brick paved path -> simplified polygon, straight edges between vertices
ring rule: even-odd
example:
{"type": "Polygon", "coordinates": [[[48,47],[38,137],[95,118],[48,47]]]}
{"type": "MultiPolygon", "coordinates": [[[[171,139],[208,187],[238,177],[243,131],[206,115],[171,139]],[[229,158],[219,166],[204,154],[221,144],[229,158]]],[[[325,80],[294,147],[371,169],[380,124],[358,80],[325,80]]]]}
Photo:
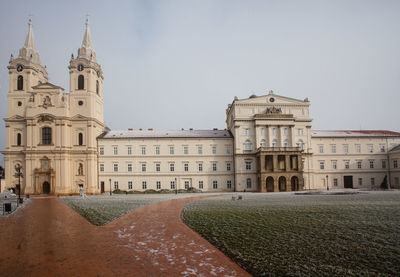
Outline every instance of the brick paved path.
{"type": "Polygon", "coordinates": [[[61,201],[54,197],[39,198],[32,198],[28,205],[7,218],[0,218],[0,276],[250,276],[245,271],[183,223],[180,216],[183,208],[187,203],[204,197],[178,199],[161,202],[142,207],[104,226],[98,227],[91,224],[61,201]]]}

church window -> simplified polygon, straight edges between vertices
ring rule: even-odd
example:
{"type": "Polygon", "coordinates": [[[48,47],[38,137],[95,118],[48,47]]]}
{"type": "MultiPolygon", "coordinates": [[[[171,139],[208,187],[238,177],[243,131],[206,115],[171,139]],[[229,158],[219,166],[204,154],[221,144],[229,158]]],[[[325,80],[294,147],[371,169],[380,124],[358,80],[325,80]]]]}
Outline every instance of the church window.
{"type": "Polygon", "coordinates": [[[84,88],[84,77],[83,75],[79,75],[78,78],[78,90],[83,90],[84,88]]]}
{"type": "Polygon", "coordinates": [[[22,137],[21,133],[18,133],[17,136],[17,145],[20,146],[21,146],[22,142],[22,137]]]}
{"type": "Polygon", "coordinates": [[[22,106],[22,102],[20,101],[18,101],[17,104],[19,107],[22,106]]]}
{"type": "Polygon", "coordinates": [[[99,82],[100,81],[96,80],[96,92],[99,96],[99,82]]]}
{"type": "Polygon", "coordinates": [[[246,140],[244,144],[244,150],[251,150],[251,144],[250,140],[246,140]]]}
{"type": "Polygon", "coordinates": [[[81,106],[82,106],[84,102],[82,101],[78,101],[78,105],[81,106]]]}
{"type": "Polygon", "coordinates": [[[84,134],[80,133],[78,135],[78,143],[80,146],[83,145],[83,135],[84,134]]]}
{"type": "Polygon", "coordinates": [[[17,79],[17,90],[23,90],[23,76],[19,75],[17,79]]]}
{"type": "Polygon", "coordinates": [[[42,144],[45,145],[50,145],[52,142],[52,129],[49,127],[43,127],[42,130],[42,144]]]}

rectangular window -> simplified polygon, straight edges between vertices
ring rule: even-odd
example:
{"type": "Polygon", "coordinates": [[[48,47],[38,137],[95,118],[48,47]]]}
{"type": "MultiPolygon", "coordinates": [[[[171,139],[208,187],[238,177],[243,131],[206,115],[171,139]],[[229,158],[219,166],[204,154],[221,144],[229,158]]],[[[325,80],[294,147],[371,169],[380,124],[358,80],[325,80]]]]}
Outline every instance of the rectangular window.
{"type": "Polygon", "coordinates": [[[117,190],[119,188],[118,183],[118,181],[114,181],[114,190],[117,190]]]}
{"type": "Polygon", "coordinates": [[[373,153],[373,145],[368,145],[368,151],[371,153],[373,153]]]}
{"type": "Polygon", "coordinates": [[[213,183],[213,189],[217,189],[218,187],[218,182],[214,180],[213,183]]]}
{"type": "Polygon", "coordinates": [[[324,149],[323,145],[320,145],[319,148],[319,153],[324,153],[324,149]]]}
{"type": "Polygon", "coordinates": [[[252,183],[250,178],[247,178],[246,181],[246,185],[247,189],[251,189],[252,183]]]}
{"type": "Polygon", "coordinates": [[[337,161],[332,161],[332,167],[333,169],[337,169],[337,161]]]}
{"type": "Polygon", "coordinates": [[[332,145],[332,153],[336,153],[336,145],[332,145]]]}
{"type": "Polygon", "coordinates": [[[186,162],[184,165],[184,170],[186,173],[189,169],[189,166],[186,162]]]}
{"type": "Polygon", "coordinates": [[[128,145],[127,150],[128,155],[132,155],[132,148],[133,147],[129,146],[128,145]]]}
{"type": "Polygon", "coordinates": [[[277,135],[277,128],[272,128],[272,135],[275,136],[277,135]]]}
{"type": "Polygon", "coordinates": [[[324,162],[322,160],[320,163],[320,169],[324,169],[324,162]]]}
{"type": "Polygon", "coordinates": [[[141,164],[142,172],[146,172],[146,163],[143,163],[141,164]]]}
{"type": "Polygon", "coordinates": [[[175,181],[171,181],[170,183],[170,187],[171,189],[175,189],[175,181]]]}
{"type": "Polygon", "coordinates": [[[231,171],[231,163],[227,163],[226,165],[226,169],[227,171],[231,171]]]}
{"type": "Polygon", "coordinates": [[[130,189],[130,191],[133,187],[132,181],[128,181],[128,189],[130,189]]]}
{"type": "Polygon", "coordinates": [[[101,146],[99,149],[99,153],[100,155],[104,155],[104,147],[101,146]]]}
{"type": "Polygon", "coordinates": [[[189,181],[184,181],[184,185],[186,190],[189,189],[189,181]]]}
{"type": "Polygon", "coordinates": [[[369,161],[370,167],[372,170],[374,167],[374,161],[370,160],[372,161],[369,161]]]}
{"type": "Polygon", "coordinates": [[[230,146],[226,146],[226,154],[231,154],[231,147],[230,146]]]}
{"type": "Polygon", "coordinates": [[[170,163],[170,171],[173,172],[174,170],[174,163],[170,163]]]}
{"type": "Polygon", "coordinates": [[[155,149],[155,153],[156,155],[160,155],[160,146],[156,146],[155,149]]]}
{"type": "Polygon", "coordinates": [[[398,160],[393,160],[393,168],[398,168],[398,160]]]}
{"type": "Polygon", "coordinates": [[[203,165],[204,164],[200,163],[198,165],[198,170],[199,172],[203,171],[203,165]]]}
{"type": "Polygon", "coordinates": [[[371,178],[370,182],[371,180],[371,186],[375,185],[375,178],[371,178]]]}
{"type": "Polygon", "coordinates": [[[245,128],[244,131],[244,135],[249,136],[250,134],[250,129],[249,128],[245,128]]]}
{"type": "Polygon", "coordinates": [[[170,151],[170,155],[174,155],[174,146],[171,146],[169,147],[170,151]]]}
{"type": "Polygon", "coordinates": [[[132,164],[128,164],[128,172],[132,172],[132,164]]]}
{"type": "Polygon", "coordinates": [[[156,172],[160,172],[160,163],[156,163],[156,172]]]}
{"type": "Polygon", "coordinates": [[[349,163],[350,165],[349,161],[345,161],[345,169],[349,169],[349,163]]]}
{"type": "Polygon", "coordinates": [[[104,164],[100,164],[100,171],[103,172],[104,172],[104,164]]]}
{"type": "Polygon", "coordinates": [[[361,161],[357,161],[357,168],[360,169],[362,168],[362,162],[361,161]]]}
{"type": "Polygon", "coordinates": [[[212,164],[212,169],[213,171],[217,171],[217,164],[215,163],[212,164]]]}
{"type": "Polygon", "coordinates": [[[361,145],[356,145],[356,151],[357,153],[361,153],[361,145]]]}
{"type": "Polygon", "coordinates": [[[361,186],[362,186],[362,178],[358,178],[358,185],[361,186]]]}
{"type": "Polygon", "coordinates": [[[336,178],[334,178],[333,181],[334,186],[338,186],[338,179],[336,178]]]}
{"type": "Polygon", "coordinates": [[[284,128],[284,135],[288,135],[289,131],[289,129],[288,128],[284,128]]]}
{"type": "Polygon", "coordinates": [[[199,155],[203,154],[202,147],[203,146],[198,146],[198,154],[201,154],[199,155]]]}
{"type": "Polygon", "coordinates": [[[231,189],[232,185],[231,180],[227,180],[227,189],[231,189]]]}
{"type": "Polygon", "coordinates": [[[251,170],[251,162],[245,162],[245,166],[246,170],[251,170]]]}
{"type": "Polygon", "coordinates": [[[212,154],[215,154],[213,155],[217,154],[217,147],[216,146],[212,146],[212,154]]]}
{"type": "Polygon", "coordinates": [[[118,155],[118,148],[119,147],[115,146],[114,145],[113,150],[114,155],[118,155]]]}
{"type": "Polygon", "coordinates": [[[141,150],[142,155],[146,155],[146,148],[147,147],[143,146],[142,145],[141,150]]]}
{"type": "Polygon", "coordinates": [[[188,146],[184,146],[184,154],[187,155],[189,154],[189,150],[188,146]]]}
{"type": "Polygon", "coordinates": [[[384,153],[385,151],[385,146],[383,145],[380,146],[380,151],[384,153]]]}
{"type": "Polygon", "coordinates": [[[303,134],[303,129],[302,128],[298,128],[297,131],[297,135],[302,136],[303,134]]]}
{"type": "Polygon", "coordinates": [[[160,190],[161,188],[161,182],[160,181],[156,181],[156,189],[160,190]]]}
{"type": "Polygon", "coordinates": [[[346,153],[346,155],[349,151],[348,145],[344,145],[344,153],[346,153]]]}
{"type": "Polygon", "coordinates": [[[114,170],[114,172],[118,172],[118,164],[114,164],[113,166],[114,170]]]}
{"type": "Polygon", "coordinates": [[[203,181],[199,181],[199,189],[203,189],[203,181]]]}
{"type": "Polygon", "coordinates": [[[266,129],[265,128],[261,128],[260,130],[260,134],[261,136],[265,136],[266,134],[266,129]]]}
{"type": "Polygon", "coordinates": [[[146,181],[142,181],[142,189],[147,189],[147,182],[146,181]]]}
{"type": "Polygon", "coordinates": [[[382,160],[382,168],[385,169],[386,167],[386,160],[382,160]]]}

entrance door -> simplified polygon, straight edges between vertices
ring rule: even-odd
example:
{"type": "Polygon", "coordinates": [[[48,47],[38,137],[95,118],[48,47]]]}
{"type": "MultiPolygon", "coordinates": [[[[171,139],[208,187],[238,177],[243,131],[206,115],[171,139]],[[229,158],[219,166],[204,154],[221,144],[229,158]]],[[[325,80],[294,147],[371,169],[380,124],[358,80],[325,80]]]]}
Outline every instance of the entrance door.
{"type": "Polygon", "coordinates": [[[104,193],[105,191],[105,185],[103,180],[101,183],[101,193],[104,193]]]}
{"type": "Polygon", "coordinates": [[[298,191],[299,189],[299,181],[297,176],[293,176],[291,180],[291,190],[294,191],[298,191]]]}
{"type": "Polygon", "coordinates": [[[344,188],[353,188],[353,179],[352,177],[354,176],[344,176],[344,188]]]}
{"type": "Polygon", "coordinates": [[[274,192],[274,181],[273,177],[269,176],[266,180],[266,191],[269,192],[274,192]]]}
{"type": "Polygon", "coordinates": [[[50,186],[49,182],[45,181],[43,184],[43,194],[49,194],[50,192],[50,186]]]}

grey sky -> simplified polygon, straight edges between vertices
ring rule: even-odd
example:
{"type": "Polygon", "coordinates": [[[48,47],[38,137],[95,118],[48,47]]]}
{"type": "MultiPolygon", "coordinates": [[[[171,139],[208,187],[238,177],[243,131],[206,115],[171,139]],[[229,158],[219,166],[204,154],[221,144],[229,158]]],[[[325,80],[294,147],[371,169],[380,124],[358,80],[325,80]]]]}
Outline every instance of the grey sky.
{"type": "MultiPolygon", "coordinates": [[[[333,1],[266,1],[145,1],[0,1],[0,117],[5,118],[9,84],[7,66],[11,52],[16,56],[24,42],[28,27],[28,14],[33,14],[35,41],[43,64],[47,65],[51,82],[69,90],[68,62],[72,53],[76,53],[81,44],[84,32],[85,14],[90,13],[92,42],[104,72],[104,104],[106,124],[112,129],[143,128],[167,129],[194,128],[198,129],[225,128],[225,109],[235,96],[245,98],[252,94],[263,95],[271,89],[277,94],[302,99],[309,96],[314,129],[387,129],[400,131],[398,105],[400,98],[400,1],[337,0],[333,1]]],[[[0,128],[0,150],[5,147],[5,130],[3,121],[0,128]]]]}

